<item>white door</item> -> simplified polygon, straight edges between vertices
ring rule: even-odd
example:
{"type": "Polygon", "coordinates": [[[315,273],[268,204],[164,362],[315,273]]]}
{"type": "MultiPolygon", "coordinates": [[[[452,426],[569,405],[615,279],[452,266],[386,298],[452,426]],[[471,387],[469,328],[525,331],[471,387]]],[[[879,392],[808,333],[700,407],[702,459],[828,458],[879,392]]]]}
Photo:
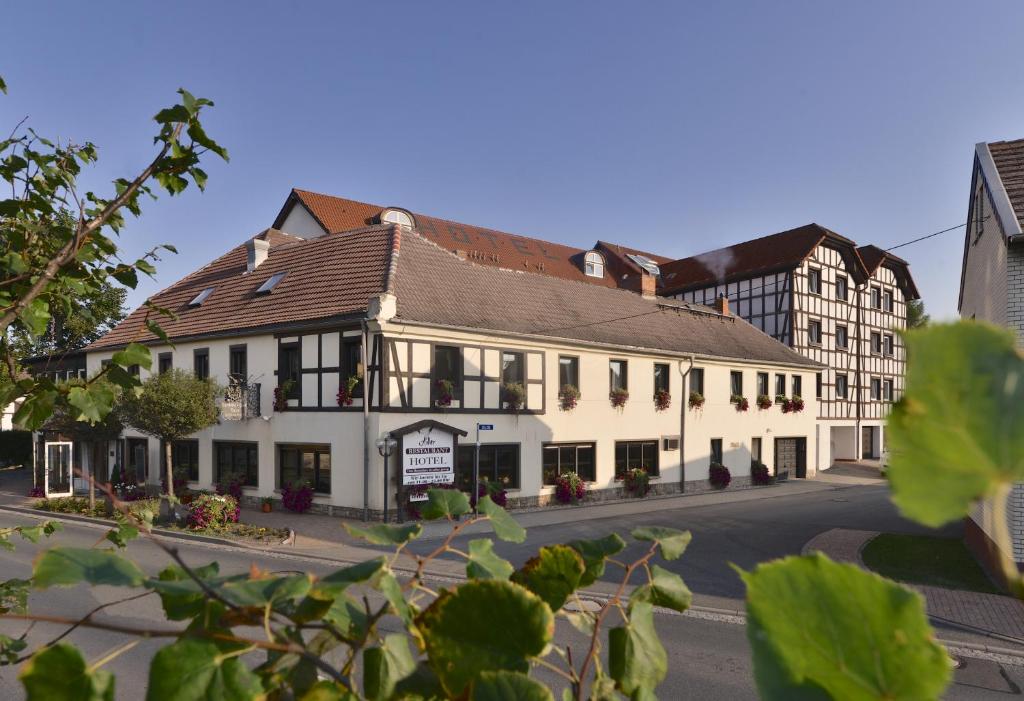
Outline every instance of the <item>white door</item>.
{"type": "Polygon", "coordinates": [[[45,454],[44,489],[47,497],[72,496],[72,442],[45,442],[45,454]]]}

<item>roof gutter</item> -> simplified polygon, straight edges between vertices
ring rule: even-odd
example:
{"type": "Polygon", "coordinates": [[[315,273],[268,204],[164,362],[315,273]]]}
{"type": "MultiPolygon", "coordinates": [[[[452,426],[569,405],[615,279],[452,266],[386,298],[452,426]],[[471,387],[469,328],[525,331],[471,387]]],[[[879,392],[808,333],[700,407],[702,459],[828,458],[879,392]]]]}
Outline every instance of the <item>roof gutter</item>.
{"type": "Polygon", "coordinates": [[[976,151],[980,168],[985,182],[992,197],[995,211],[1008,241],[1020,240],[1024,233],[1015,213],[1010,199],[994,161],[987,143],[981,142],[976,145],[976,151]]]}

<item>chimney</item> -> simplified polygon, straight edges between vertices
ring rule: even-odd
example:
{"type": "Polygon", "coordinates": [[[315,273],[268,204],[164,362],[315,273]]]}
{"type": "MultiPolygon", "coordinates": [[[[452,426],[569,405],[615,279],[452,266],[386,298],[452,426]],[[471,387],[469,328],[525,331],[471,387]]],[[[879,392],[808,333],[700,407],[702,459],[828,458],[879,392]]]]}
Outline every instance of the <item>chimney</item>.
{"type": "Polygon", "coordinates": [[[730,316],[729,300],[724,294],[723,296],[718,297],[714,304],[715,311],[724,316],[730,316]]]}
{"type": "Polygon", "coordinates": [[[252,238],[247,243],[247,272],[252,272],[268,258],[270,245],[268,241],[258,238],[252,238]]]}
{"type": "Polygon", "coordinates": [[[648,299],[654,299],[656,296],[656,291],[657,277],[645,271],[641,272],[640,285],[640,290],[643,298],[648,299]]]}

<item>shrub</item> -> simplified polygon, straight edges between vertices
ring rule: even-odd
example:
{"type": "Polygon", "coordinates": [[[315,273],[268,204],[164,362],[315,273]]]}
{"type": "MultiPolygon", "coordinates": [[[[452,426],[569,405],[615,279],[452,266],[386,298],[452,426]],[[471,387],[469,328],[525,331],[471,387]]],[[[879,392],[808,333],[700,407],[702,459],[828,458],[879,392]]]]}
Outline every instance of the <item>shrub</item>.
{"type": "Polygon", "coordinates": [[[113,485],[112,489],[120,500],[126,502],[132,502],[147,498],[146,492],[144,486],[136,484],[122,482],[113,485]]]}
{"type": "Polygon", "coordinates": [[[559,503],[568,504],[584,500],[586,489],[586,484],[575,472],[567,472],[559,475],[555,483],[555,498],[559,503]]]}
{"type": "Polygon", "coordinates": [[[282,489],[282,502],[285,507],[290,510],[297,513],[303,513],[311,508],[313,500],[313,489],[308,483],[302,482],[297,482],[290,485],[284,485],[282,489]]]}
{"type": "Polygon", "coordinates": [[[488,495],[494,503],[501,507],[505,508],[507,504],[507,492],[499,486],[493,484],[487,480],[481,479],[478,485],[478,493],[476,498],[471,496],[470,501],[471,505],[475,508],[477,502],[477,498],[488,495]]]}
{"type": "Polygon", "coordinates": [[[762,394],[757,397],[757,405],[759,409],[765,410],[770,408],[773,404],[772,400],[768,395],[762,394]]]}
{"type": "Polygon", "coordinates": [[[704,396],[700,392],[692,391],[689,396],[689,407],[692,409],[698,409],[702,408],[705,402],[704,396]]]}
{"type": "Polygon", "coordinates": [[[727,467],[718,463],[710,465],[709,476],[709,481],[714,488],[718,489],[724,489],[731,483],[731,474],[727,467]]]}
{"type": "Polygon", "coordinates": [[[95,510],[91,511],[89,507],[89,502],[87,498],[79,497],[59,497],[61,498],[42,499],[34,503],[34,508],[55,513],[77,514],[89,516],[101,516],[105,515],[105,509],[102,503],[98,505],[95,510]]]}
{"type": "Polygon", "coordinates": [[[458,488],[454,483],[429,483],[428,484],[414,485],[410,486],[405,492],[405,501],[404,508],[409,519],[416,520],[421,520],[421,514],[419,506],[426,501],[412,501],[412,496],[417,496],[426,495],[429,490],[434,489],[444,489],[449,490],[458,488]]]}
{"type": "Polygon", "coordinates": [[[746,412],[749,408],[749,401],[744,397],[740,395],[731,395],[731,401],[735,406],[736,411],[741,412],[746,412]]]}
{"type": "Polygon", "coordinates": [[[628,469],[623,478],[624,488],[626,492],[636,497],[643,497],[649,492],[650,486],[650,476],[644,467],[628,469]]]}
{"type": "Polygon", "coordinates": [[[439,407],[449,407],[453,401],[454,389],[454,385],[450,380],[444,379],[440,379],[435,384],[437,398],[434,404],[439,407]]]}
{"type": "Polygon", "coordinates": [[[293,380],[286,380],[277,387],[274,388],[274,396],[273,407],[274,411],[281,412],[286,411],[288,407],[288,395],[295,384],[293,380]]]}
{"type": "Polygon", "coordinates": [[[669,392],[665,390],[658,390],[654,396],[655,409],[660,412],[669,409],[671,405],[671,396],[669,392]]]}
{"type": "Polygon", "coordinates": [[[612,406],[616,408],[622,408],[626,403],[630,395],[626,389],[618,388],[611,390],[609,397],[612,406]]]}
{"type": "Polygon", "coordinates": [[[41,487],[37,486],[33,486],[29,492],[29,496],[34,498],[45,497],[45,490],[41,487]]]}
{"type": "Polygon", "coordinates": [[[573,409],[577,406],[580,396],[580,392],[576,386],[570,384],[566,384],[561,387],[559,394],[560,408],[564,411],[568,411],[573,409]]]}
{"type": "Polygon", "coordinates": [[[751,465],[751,479],[753,484],[758,485],[764,485],[771,484],[773,480],[768,468],[765,464],[755,460],[752,460],[751,465]]]}
{"type": "Polygon", "coordinates": [[[216,494],[201,494],[193,500],[189,507],[188,524],[190,528],[198,530],[226,528],[229,523],[237,522],[239,517],[239,510],[238,501],[230,495],[216,494]]]}
{"type": "Polygon", "coordinates": [[[507,383],[502,386],[502,401],[509,410],[517,411],[522,408],[525,402],[525,387],[520,383],[507,383]]]}
{"type": "Polygon", "coordinates": [[[232,497],[240,503],[242,496],[243,479],[234,473],[229,473],[223,477],[216,485],[215,490],[217,495],[227,495],[232,497]]]}

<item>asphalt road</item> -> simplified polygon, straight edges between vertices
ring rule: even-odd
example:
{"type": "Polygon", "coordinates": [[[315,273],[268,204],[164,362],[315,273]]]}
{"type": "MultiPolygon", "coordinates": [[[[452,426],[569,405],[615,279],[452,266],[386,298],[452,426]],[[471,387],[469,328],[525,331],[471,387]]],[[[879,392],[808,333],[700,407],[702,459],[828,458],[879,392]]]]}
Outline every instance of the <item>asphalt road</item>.
{"type": "MultiPolygon", "coordinates": [[[[691,510],[684,518],[672,513],[652,514],[650,519],[621,519],[613,526],[622,531],[640,522],[689,527],[695,531],[695,546],[683,559],[687,580],[718,591],[725,583],[722,568],[711,564],[716,548],[731,546],[735,562],[753,564],[748,558],[773,557],[806,540],[793,518],[812,519],[818,513],[822,522],[809,528],[820,528],[843,518],[855,528],[874,511],[877,518],[886,518],[877,495],[861,489],[847,502],[820,500],[813,494],[803,506],[793,503],[744,505],[744,515],[730,514],[728,508],[718,507],[691,510]],[[759,532],[768,527],[775,529],[776,539],[759,532]]],[[[655,622],[669,655],[669,675],[658,692],[665,699],[736,699],[755,698],[745,627],[725,617],[682,616],[659,613],[655,622]]],[[[1024,682],[1024,667],[978,659],[967,659],[947,697],[955,699],[1005,699],[1020,695],[1024,682]]],[[[223,572],[246,571],[252,562],[267,570],[306,570],[324,574],[337,567],[322,561],[241,551],[236,549],[187,542],[178,544],[187,562],[198,566],[217,559],[223,572]]],[[[123,596],[123,591],[111,587],[77,587],[32,593],[30,610],[54,615],[81,616],[95,606],[123,596]]],[[[150,657],[164,642],[147,640],[107,665],[117,676],[117,699],[143,699],[150,657]]],[[[129,626],[165,627],[158,601],[150,596],[104,612],[105,619],[129,626]]],[[[125,641],[120,634],[81,629],[69,636],[90,661],[97,659],[125,641]]],[[[0,552],[0,570],[4,577],[28,576],[33,558],[42,547],[19,543],[16,552],[0,552]]],[[[167,564],[164,554],[148,542],[134,542],[129,547],[129,555],[147,572],[156,572],[167,564]]],[[[57,538],[62,545],[91,546],[103,531],[87,526],[69,524],[57,538]]],[[[5,668],[0,673],[0,699],[24,698],[14,672],[5,668]]],[[[591,523],[557,527],[559,540],[592,534],[591,523]]],[[[34,645],[50,640],[60,629],[37,624],[29,637],[34,645]]],[[[25,519],[0,511],[0,527],[22,523],[25,519]]],[[[0,620],[0,632],[17,635],[24,627],[0,620]]],[[[559,642],[574,641],[572,629],[561,625],[556,635],[559,642]]],[[[532,538],[557,534],[536,528],[532,538]]],[[[889,530],[898,523],[883,526],[880,520],[878,527],[889,530]]]]}

